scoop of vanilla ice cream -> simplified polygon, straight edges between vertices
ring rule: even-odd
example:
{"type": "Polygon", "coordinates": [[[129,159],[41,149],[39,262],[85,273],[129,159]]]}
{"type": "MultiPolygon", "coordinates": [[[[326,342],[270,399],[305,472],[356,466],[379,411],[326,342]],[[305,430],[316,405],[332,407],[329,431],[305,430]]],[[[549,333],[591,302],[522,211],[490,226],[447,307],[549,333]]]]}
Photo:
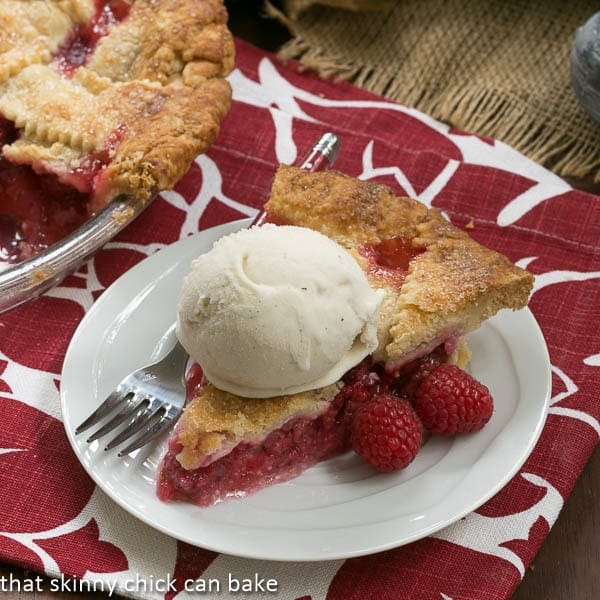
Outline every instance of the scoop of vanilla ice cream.
{"type": "Polygon", "coordinates": [[[268,397],[299,392],[326,386],[336,381],[378,346],[377,329],[379,308],[385,292],[371,288],[365,275],[353,257],[340,245],[323,235],[306,227],[265,225],[237,232],[220,239],[209,252],[196,259],[183,284],[178,310],[177,335],[183,346],[200,365],[208,380],[220,389],[245,397],[268,397]]]}

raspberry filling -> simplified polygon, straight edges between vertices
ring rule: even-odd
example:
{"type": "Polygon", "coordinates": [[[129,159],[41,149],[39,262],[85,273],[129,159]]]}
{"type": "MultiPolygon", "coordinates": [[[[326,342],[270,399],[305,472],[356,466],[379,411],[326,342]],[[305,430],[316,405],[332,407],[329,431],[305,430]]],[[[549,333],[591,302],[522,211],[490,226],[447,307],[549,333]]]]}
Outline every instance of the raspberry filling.
{"type": "MultiPolygon", "coordinates": [[[[359,405],[384,392],[410,398],[421,381],[431,370],[448,359],[443,344],[426,356],[413,361],[393,376],[385,372],[381,364],[372,364],[369,358],[345,374],[343,386],[325,411],[315,418],[300,417],[289,421],[280,428],[270,433],[259,443],[241,442],[227,454],[203,467],[185,470],[176,459],[182,448],[176,434],[170,439],[168,451],[160,466],[157,487],[158,497],[165,501],[181,500],[201,506],[209,506],[230,497],[242,497],[268,486],[292,479],[314,464],[349,450],[351,446],[350,434],[354,415],[359,405]]],[[[196,364],[189,372],[187,379],[188,399],[196,395],[202,384],[202,372],[196,364]]]]}
{"type": "Polygon", "coordinates": [[[110,26],[123,20],[128,16],[131,6],[126,0],[96,0],[96,11],[93,18],[87,23],[76,27],[55,55],[54,60],[60,72],[66,77],[70,77],[77,68],[84,65],[100,39],[107,34],[110,26]]]}
{"type": "MultiPolygon", "coordinates": [[[[102,149],[85,157],[77,168],[57,175],[50,173],[37,173],[31,166],[11,164],[0,152],[0,270],[39,253],[74,231],[91,215],[91,198],[98,178],[125,134],[125,127],[121,126],[109,135],[102,149]]],[[[17,139],[19,134],[12,123],[0,117],[0,147],[17,139]]]]}
{"type": "Polygon", "coordinates": [[[199,394],[206,381],[202,369],[195,361],[186,372],[185,376],[186,398],[186,403],[188,403],[199,394]]]}
{"type": "Polygon", "coordinates": [[[381,277],[397,286],[401,286],[408,272],[410,261],[423,252],[425,249],[412,246],[410,241],[401,237],[387,239],[375,244],[363,244],[358,249],[360,254],[367,259],[369,272],[378,277],[381,277]]]}

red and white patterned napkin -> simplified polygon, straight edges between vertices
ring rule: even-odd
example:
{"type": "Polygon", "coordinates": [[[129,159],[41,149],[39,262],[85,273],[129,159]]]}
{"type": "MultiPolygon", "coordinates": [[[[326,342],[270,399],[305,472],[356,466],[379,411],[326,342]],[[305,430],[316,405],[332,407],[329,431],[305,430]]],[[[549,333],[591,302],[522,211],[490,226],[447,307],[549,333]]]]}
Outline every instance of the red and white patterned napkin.
{"type": "MultiPolygon", "coordinates": [[[[0,317],[0,560],[63,578],[82,577],[116,586],[119,593],[145,598],[173,598],[185,580],[215,578],[226,584],[229,572],[239,578],[259,576],[277,579],[280,599],[346,600],[355,598],[504,599],[511,594],[555,520],[600,435],[600,400],[595,392],[600,384],[600,203],[597,197],[576,191],[553,174],[499,142],[453,130],[416,111],[386,101],[345,84],[328,83],[279,63],[271,56],[238,41],[237,68],[231,76],[235,102],[217,143],[206,156],[200,156],[173,192],[166,193],[80,271],[40,299],[0,317]],[[406,546],[367,557],[311,563],[279,563],[236,558],[192,547],[154,531],[120,509],[90,481],[69,447],[59,415],[59,389],[62,364],[69,341],[84,313],[116,278],[155,250],[204,228],[254,214],[267,197],[277,163],[295,163],[323,132],[331,130],[340,136],[343,149],[335,167],[349,174],[388,183],[397,191],[444,210],[457,226],[473,222],[472,236],[503,253],[538,276],[530,305],[543,331],[551,356],[554,388],[548,420],[536,449],[513,480],[491,500],[466,518],[432,536],[406,546]],[[167,574],[176,580],[175,589],[162,592],[167,574]]],[[[203,597],[228,597],[224,589],[203,597]]],[[[252,594],[251,598],[274,597],[266,592],[252,594]]]]}

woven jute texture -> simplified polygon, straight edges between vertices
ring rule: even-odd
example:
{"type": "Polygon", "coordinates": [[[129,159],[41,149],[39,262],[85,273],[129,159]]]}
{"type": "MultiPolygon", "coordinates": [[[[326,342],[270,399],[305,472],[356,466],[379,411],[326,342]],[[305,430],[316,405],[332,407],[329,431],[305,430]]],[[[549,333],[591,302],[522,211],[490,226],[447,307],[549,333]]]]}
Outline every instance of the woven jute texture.
{"type": "MultiPolygon", "coordinates": [[[[600,127],[579,106],[570,83],[569,58],[576,29],[600,8],[597,0],[573,0],[569,2],[553,0],[397,0],[383,10],[360,13],[331,6],[315,5],[309,0],[291,0],[285,20],[294,38],[279,51],[283,59],[297,58],[305,67],[316,70],[322,76],[348,80],[361,87],[418,109],[461,129],[499,139],[563,176],[592,176],[600,182],[600,127]]],[[[355,0],[346,0],[349,8],[360,9],[355,0]]],[[[337,6],[345,0],[333,0],[337,6]]]]}

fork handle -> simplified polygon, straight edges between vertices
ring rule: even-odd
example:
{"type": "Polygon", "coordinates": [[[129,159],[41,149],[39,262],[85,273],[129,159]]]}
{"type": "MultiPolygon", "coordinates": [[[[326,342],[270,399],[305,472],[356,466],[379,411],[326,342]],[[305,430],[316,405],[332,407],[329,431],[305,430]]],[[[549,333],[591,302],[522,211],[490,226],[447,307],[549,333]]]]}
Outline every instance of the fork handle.
{"type": "Polygon", "coordinates": [[[323,135],[313,147],[300,166],[301,169],[305,169],[311,172],[318,172],[327,170],[336,160],[339,150],[340,144],[338,136],[334,133],[328,132],[323,135]]]}

